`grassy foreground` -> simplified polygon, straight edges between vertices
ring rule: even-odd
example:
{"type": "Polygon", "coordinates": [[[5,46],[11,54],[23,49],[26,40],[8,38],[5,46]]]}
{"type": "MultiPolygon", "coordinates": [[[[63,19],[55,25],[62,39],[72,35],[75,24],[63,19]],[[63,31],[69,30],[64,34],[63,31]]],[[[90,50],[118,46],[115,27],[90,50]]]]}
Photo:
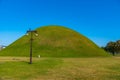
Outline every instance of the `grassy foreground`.
{"type": "Polygon", "coordinates": [[[16,57],[18,58],[8,57],[0,57],[0,80],[120,80],[120,59],[119,57],[115,57],[99,58],[33,58],[33,63],[32,65],[28,64],[29,60],[29,58],[22,58],[16,57]]]}

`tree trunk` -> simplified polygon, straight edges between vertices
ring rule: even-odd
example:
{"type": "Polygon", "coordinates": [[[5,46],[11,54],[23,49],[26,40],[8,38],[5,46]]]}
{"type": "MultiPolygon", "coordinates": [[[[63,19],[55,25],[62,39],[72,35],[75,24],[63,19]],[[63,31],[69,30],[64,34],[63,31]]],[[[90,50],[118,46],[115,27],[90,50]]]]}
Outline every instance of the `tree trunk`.
{"type": "Polygon", "coordinates": [[[113,56],[115,56],[115,52],[114,51],[112,52],[113,56]]]}

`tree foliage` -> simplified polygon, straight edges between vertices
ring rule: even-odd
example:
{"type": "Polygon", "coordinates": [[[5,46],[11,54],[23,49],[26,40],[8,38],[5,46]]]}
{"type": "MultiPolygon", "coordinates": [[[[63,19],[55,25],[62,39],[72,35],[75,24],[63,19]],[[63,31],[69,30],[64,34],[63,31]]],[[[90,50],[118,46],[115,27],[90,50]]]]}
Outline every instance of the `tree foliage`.
{"type": "Polygon", "coordinates": [[[108,44],[104,47],[104,51],[105,50],[108,52],[112,53],[114,55],[118,53],[120,53],[120,40],[119,40],[115,42],[113,42],[111,41],[107,43],[108,44]]]}

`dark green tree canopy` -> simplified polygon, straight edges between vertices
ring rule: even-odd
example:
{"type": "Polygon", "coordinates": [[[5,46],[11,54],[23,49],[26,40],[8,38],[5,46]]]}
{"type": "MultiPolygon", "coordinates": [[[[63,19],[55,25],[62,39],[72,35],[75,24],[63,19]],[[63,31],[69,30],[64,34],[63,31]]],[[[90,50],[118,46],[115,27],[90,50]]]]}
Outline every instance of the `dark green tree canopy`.
{"type": "Polygon", "coordinates": [[[106,51],[112,53],[114,56],[116,52],[117,53],[120,53],[120,40],[119,40],[115,42],[113,42],[111,41],[107,43],[107,44],[104,48],[106,51]]]}

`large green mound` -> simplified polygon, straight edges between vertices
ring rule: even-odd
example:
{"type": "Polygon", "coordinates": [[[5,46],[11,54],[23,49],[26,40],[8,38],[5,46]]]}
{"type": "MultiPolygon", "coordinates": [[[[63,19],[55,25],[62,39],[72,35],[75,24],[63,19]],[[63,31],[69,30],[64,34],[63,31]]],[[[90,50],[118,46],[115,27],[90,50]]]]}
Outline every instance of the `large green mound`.
{"type": "MultiPolygon", "coordinates": [[[[101,49],[95,44],[90,40],[84,36],[80,34],[79,33],[67,28],[60,26],[43,26],[45,27],[41,27],[37,29],[36,29],[39,35],[38,37],[34,36],[33,47],[33,56],[37,56],[40,55],[42,57],[89,57],[104,56],[108,56],[108,54],[101,49]]],[[[6,48],[0,52],[0,55],[3,56],[29,56],[29,51],[30,41],[29,43],[30,36],[26,36],[26,35],[17,40],[6,48]]]]}

